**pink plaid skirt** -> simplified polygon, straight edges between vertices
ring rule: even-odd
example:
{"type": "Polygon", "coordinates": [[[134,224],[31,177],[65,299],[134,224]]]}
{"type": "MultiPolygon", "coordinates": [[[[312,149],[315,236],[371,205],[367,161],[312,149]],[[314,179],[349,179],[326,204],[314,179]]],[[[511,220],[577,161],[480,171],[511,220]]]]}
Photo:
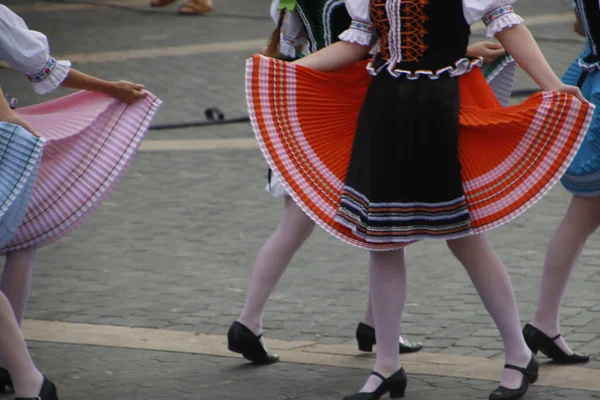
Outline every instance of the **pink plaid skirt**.
{"type": "Polygon", "coordinates": [[[43,246],[54,242],[72,231],[96,210],[101,203],[111,192],[128,167],[149,128],[150,123],[161,103],[157,97],[150,93],[143,99],[131,105],[125,104],[105,95],[89,92],[80,92],[58,99],[17,110],[20,115],[31,124],[46,141],[38,177],[23,221],[11,240],[0,252],[4,253],[32,246],[43,246]]]}

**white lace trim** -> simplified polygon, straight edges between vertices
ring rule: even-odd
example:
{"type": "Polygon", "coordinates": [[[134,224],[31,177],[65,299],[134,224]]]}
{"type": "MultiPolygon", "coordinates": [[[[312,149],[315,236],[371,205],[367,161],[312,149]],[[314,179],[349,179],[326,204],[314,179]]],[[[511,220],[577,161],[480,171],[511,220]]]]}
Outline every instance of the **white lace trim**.
{"type": "Polygon", "coordinates": [[[55,64],[50,71],[47,72],[43,71],[33,76],[28,77],[32,82],[33,88],[36,93],[41,95],[48,94],[60,86],[67,77],[71,69],[71,61],[61,60],[59,61],[55,61],[55,64]]]}
{"type": "Polygon", "coordinates": [[[577,61],[579,67],[583,70],[589,72],[594,72],[600,70],[600,62],[588,63],[584,61],[583,57],[580,57],[577,61]]]}
{"type": "Polygon", "coordinates": [[[393,76],[397,78],[403,76],[410,80],[415,80],[423,76],[433,80],[438,79],[442,74],[447,73],[452,77],[456,77],[470,72],[474,68],[483,66],[483,58],[474,58],[476,59],[463,58],[456,61],[454,65],[433,71],[429,70],[417,70],[413,71],[398,69],[391,63],[389,61],[382,65],[378,68],[374,69],[371,61],[368,65],[367,68],[370,74],[374,76],[380,73],[385,68],[393,76]]]}
{"type": "Polygon", "coordinates": [[[373,26],[367,23],[359,21],[352,21],[350,28],[346,30],[339,35],[339,39],[346,42],[352,43],[356,43],[363,46],[370,46],[373,35],[373,26]]]}
{"type": "Polygon", "coordinates": [[[487,25],[486,34],[487,39],[493,38],[495,34],[507,28],[524,23],[524,20],[518,15],[514,13],[508,13],[494,19],[487,25]]]}

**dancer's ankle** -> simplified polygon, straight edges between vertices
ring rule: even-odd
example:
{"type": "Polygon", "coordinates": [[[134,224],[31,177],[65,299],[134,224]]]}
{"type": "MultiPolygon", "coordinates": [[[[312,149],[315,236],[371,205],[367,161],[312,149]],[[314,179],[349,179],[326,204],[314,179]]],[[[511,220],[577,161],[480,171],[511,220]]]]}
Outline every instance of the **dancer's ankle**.
{"type": "Polygon", "coordinates": [[[541,318],[536,315],[534,315],[532,319],[528,323],[549,337],[554,337],[560,333],[560,327],[557,321],[549,321],[546,319],[541,318]]]}
{"type": "Polygon", "coordinates": [[[38,396],[41,390],[44,380],[43,376],[39,370],[35,369],[35,370],[26,376],[19,380],[19,376],[11,376],[13,381],[15,392],[16,397],[34,397],[38,396]]]}
{"type": "Polygon", "coordinates": [[[242,315],[236,320],[239,322],[249,329],[251,331],[257,336],[261,334],[262,332],[262,325],[260,321],[255,321],[246,318],[242,315]]]}
{"type": "Polygon", "coordinates": [[[510,354],[508,353],[505,354],[505,364],[515,365],[523,368],[527,366],[531,360],[533,354],[529,348],[525,346],[524,348],[517,351],[512,351],[510,354]]]}

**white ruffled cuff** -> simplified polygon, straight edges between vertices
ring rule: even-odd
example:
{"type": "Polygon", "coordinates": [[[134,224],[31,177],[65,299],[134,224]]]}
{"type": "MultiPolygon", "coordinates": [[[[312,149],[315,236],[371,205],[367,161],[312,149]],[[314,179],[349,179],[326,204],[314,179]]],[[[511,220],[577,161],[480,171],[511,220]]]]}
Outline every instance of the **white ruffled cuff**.
{"type": "Polygon", "coordinates": [[[32,83],[35,92],[41,95],[47,94],[59,87],[69,74],[71,67],[71,62],[64,60],[56,61],[54,58],[50,57],[43,68],[37,74],[28,76],[28,78],[32,83]]]}
{"type": "Polygon", "coordinates": [[[349,29],[345,30],[343,33],[339,35],[339,39],[346,42],[352,43],[356,43],[363,46],[370,46],[373,34],[373,25],[360,21],[353,20],[349,29]]]}
{"type": "Polygon", "coordinates": [[[507,28],[524,23],[524,20],[518,15],[514,11],[513,7],[510,5],[505,5],[494,10],[486,14],[482,19],[487,28],[486,29],[486,37],[489,39],[493,38],[495,34],[507,28]]]}

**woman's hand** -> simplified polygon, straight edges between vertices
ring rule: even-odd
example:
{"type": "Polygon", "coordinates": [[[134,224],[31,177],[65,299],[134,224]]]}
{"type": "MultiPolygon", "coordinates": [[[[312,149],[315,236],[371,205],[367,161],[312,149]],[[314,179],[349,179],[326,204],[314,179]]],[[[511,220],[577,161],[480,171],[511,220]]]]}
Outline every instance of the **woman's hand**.
{"type": "Polygon", "coordinates": [[[579,88],[575,86],[567,85],[562,83],[554,87],[550,87],[545,90],[552,91],[557,91],[567,93],[573,95],[583,102],[586,103],[589,101],[584,98],[579,88]]]}
{"type": "Polygon", "coordinates": [[[35,129],[21,117],[12,110],[7,110],[0,111],[0,122],[4,122],[9,123],[20,126],[28,131],[34,135],[34,136],[39,137],[39,135],[35,129]]]}
{"type": "Polygon", "coordinates": [[[584,29],[580,21],[577,19],[574,23],[574,30],[579,36],[586,37],[586,34],[584,29]]]}
{"type": "Polygon", "coordinates": [[[107,88],[105,92],[108,95],[117,99],[122,102],[129,104],[133,103],[138,100],[145,97],[147,93],[143,92],[145,86],[140,84],[136,84],[126,81],[118,81],[110,84],[107,88]]]}
{"type": "Polygon", "coordinates": [[[484,63],[489,64],[505,54],[506,52],[504,48],[500,43],[489,42],[478,42],[468,47],[467,52],[468,55],[474,57],[483,57],[484,63]]]}

